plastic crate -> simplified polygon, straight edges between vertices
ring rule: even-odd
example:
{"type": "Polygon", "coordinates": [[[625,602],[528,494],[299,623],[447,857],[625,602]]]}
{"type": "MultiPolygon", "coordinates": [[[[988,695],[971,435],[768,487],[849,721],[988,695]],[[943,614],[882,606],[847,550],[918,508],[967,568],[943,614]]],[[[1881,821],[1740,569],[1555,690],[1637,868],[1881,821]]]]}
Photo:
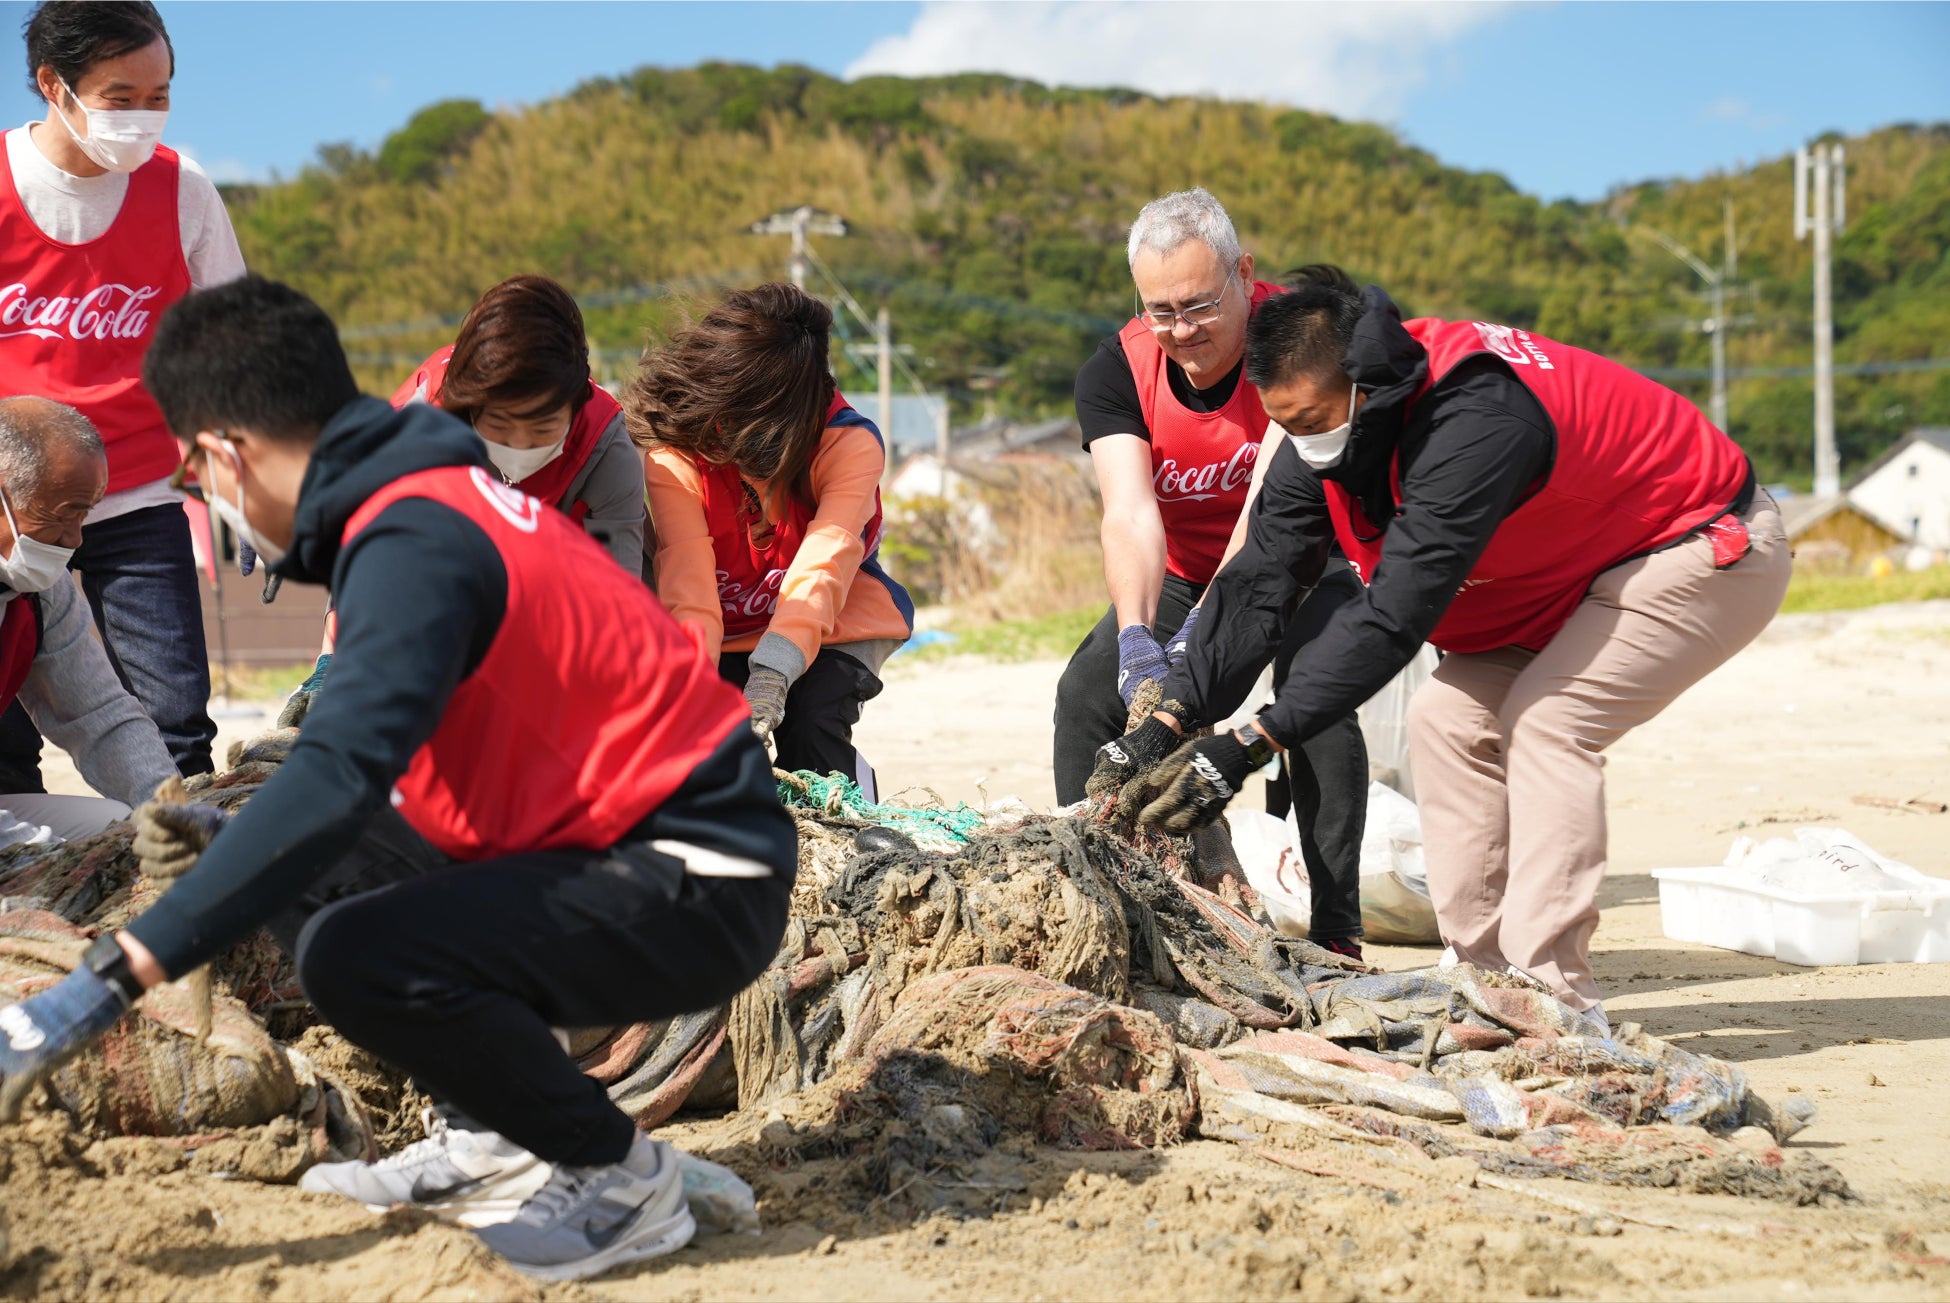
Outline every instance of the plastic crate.
{"type": "Polygon", "coordinates": [[[1950,880],[1926,879],[1914,890],[1813,895],[1776,887],[1721,867],[1657,869],[1663,930],[1666,937],[1764,956],[1801,966],[1840,966],[1871,963],[1950,962],[1950,880]]]}

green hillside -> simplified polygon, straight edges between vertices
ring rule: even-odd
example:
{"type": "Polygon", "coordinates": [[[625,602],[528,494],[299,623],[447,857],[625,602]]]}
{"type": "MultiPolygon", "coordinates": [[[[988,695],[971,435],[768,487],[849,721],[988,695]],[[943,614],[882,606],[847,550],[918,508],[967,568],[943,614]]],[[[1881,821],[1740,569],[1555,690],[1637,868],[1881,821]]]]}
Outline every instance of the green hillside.
{"type": "MultiPolygon", "coordinates": [[[[1064,411],[1077,364],[1132,309],[1122,235],[1142,202],[1166,190],[1204,183],[1223,199],[1265,270],[1329,259],[1389,288],[1409,311],[1501,319],[1650,368],[1705,368],[1709,343],[1684,323],[1705,313],[1696,277],[1630,225],[1657,227],[1717,263],[1723,198],[1732,197],[1740,232],[1740,327],[1729,343],[1733,368],[1808,365],[1809,252],[1788,230],[1792,162],[1778,159],[1741,173],[1623,189],[1599,205],[1543,204],[1496,175],[1451,169],[1379,127],[1273,107],[1107,91],[1054,90],[997,75],[842,82],[807,69],[707,65],[594,81],[557,100],[498,114],[466,101],[429,106],[371,155],[336,145],[292,181],[231,192],[239,233],[253,267],[303,286],[336,313],[372,387],[395,383],[488,283],[522,270],[558,276],[589,303],[591,330],[612,372],[685,302],[665,291],[782,275],[786,241],[747,234],[753,219],[803,202],[846,215],[854,233],[814,245],[870,312],[885,304],[920,376],[969,411],[979,394],[1020,416],[1064,411]]],[[[1850,229],[1838,244],[1838,363],[1950,357],[1950,126],[1894,127],[1850,141],[1850,229]]],[[[1950,421],[1950,369],[1839,378],[1838,415],[1845,465],[1860,464],[1910,424],[1950,421]]],[[[1806,378],[1752,378],[1733,385],[1731,425],[1769,477],[1806,478],[1812,391],[1806,378]]],[[[844,384],[867,383],[845,358],[834,359],[844,384]]],[[[1673,381],[1704,404],[1705,381],[1673,381]]]]}

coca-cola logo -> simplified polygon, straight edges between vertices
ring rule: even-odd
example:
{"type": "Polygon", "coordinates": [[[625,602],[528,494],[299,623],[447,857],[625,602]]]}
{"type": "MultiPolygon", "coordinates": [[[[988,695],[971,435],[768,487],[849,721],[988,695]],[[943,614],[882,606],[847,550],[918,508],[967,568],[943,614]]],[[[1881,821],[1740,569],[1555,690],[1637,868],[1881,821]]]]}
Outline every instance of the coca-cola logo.
{"type": "Polygon", "coordinates": [[[1159,502],[1203,501],[1245,489],[1250,483],[1259,448],[1258,443],[1248,442],[1240,445],[1226,461],[1182,468],[1176,459],[1168,457],[1157,463],[1154,469],[1154,490],[1159,502]]]}
{"type": "Polygon", "coordinates": [[[735,582],[728,572],[721,569],[716,571],[722,614],[727,619],[735,618],[766,617],[772,614],[776,608],[779,592],[786,570],[770,568],[761,579],[754,583],[735,582]]]}
{"type": "Polygon", "coordinates": [[[544,506],[537,499],[495,479],[480,467],[472,467],[469,473],[475,487],[493,508],[510,524],[522,532],[531,534],[538,531],[544,506]]]}
{"type": "Polygon", "coordinates": [[[144,306],[161,294],[159,286],[134,287],[117,282],[100,285],[79,296],[32,294],[24,283],[17,282],[0,289],[0,338],[31,335],[44,339],[58,339],[64,336],[80,341],[128,340],[146,338],[154,314],[144,306]]]}

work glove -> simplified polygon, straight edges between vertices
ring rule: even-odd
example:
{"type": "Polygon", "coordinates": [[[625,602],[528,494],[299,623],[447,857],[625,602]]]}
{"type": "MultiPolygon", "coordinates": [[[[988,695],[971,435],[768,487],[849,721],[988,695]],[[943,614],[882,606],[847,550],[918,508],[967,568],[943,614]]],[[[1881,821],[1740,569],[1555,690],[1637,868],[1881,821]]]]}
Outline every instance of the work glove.
{"type": "Polygon", "coordinates": [[[769,743],[785,712],[787,695],[790,685],[782,672],[768,666],[753,666],[750,672],[743,691],[751,711],[753,731],[764,741],[769,743]]]}
{"type": "Polygon", "coordinates": [[[1146,627],[1139,623],[1123,627],[1118,636],[1119,663],[1117,689],[1124,704],[1129,707],[1141,683],[1148,679],[1162,684],[1170,668],[1164,650],[1146,627]]]}
{"type": "Polygon", "coordinates": [[[103,976],[86,963],[56,985],[22,1002],[0,1009],[0,1034],[4,1034],[4,1044],[0,1044],[0,1124],[15,1121],[28,1094],[51,1073],[85,1049],[118,1022],[139,993],[132,982],[124,983],[103,976]]]}
{"type": "Polygon", "coordinates": [[[1156,797],[1139,814],[1139,824],[1173,835],[1185,835],[1214,823],[1256,767],[1244,746],[1230,730],[1181,746],[1148,777],[1160,790],[1156,797]]]}
{"type": "Polygon", "coordinates": [[[1086,785],[1086,795],[1093,799],[1106,794],[1118,794],[1129,784],[1154,768],[1180,745],[1180,735],[1154,715],[1146,720],[1136,729],[1098,749],[1096,766],[1086,785]]]}
{"type": "Polygon", "coordinates": [[[230,814],[214,806],[195,804],[181,804],[152,799],[137,808],[131,817],[137,831],[131,847],[140,860],[141,873],[153,881],[168,882],[188,872],[230,819],[230,814]]]}
{"type": "Polygon", "coordinates": [[[330,669],[333,657],[330,652],[319,655],[313,671],[289,697],[276,721],[275,728],[293,728],[301,726],[330,669]]]}
{"type": "Polygon", "coordinates": [[[1184,660],[1193,629],[1198,620],[1202,606],[1193,606],[1179,628],[1166,643],[1164,650],[1169,668],[1176,669],[1184,660]]]}
{"type": "Polygon", "coordinates": [[[248,542],[237,539],[237,560],[240,574],[247,577],[253,573],[258,560],[258,555],[248,542]]]}

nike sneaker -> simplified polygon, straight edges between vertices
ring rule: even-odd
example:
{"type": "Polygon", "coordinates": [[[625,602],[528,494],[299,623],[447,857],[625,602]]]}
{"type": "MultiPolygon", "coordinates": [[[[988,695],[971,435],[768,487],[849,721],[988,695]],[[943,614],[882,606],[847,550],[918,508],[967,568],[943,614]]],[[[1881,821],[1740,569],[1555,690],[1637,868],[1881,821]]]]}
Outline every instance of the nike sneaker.
{"type": "Polygon", "coordinates": [[[664,1143],[638,1135],[629,1154],[621,1163],[584,1167],[555,1164],[548,1180],[511,1220],[476,1230],[481,1240],[523,1274],[545,1281],[581,1280],[625,1263],[672,1253],[688,1244],[695,1232],[695,1223],[684,1196],[682,1177],[674,1152],[664,1143]]]}
{"type": "Polygon", "coordinates": [[[299,1184],[302,1190],[337,1194],[360,1202],[375,1212],[400,1205],[418,1208],[472,1229],[511,1219],[549,1179],[549,1165],[494,1132],[453,1126],[437,1109],[427,1109],[423,1116],[427,1137],[378,1162],[353,1161],[316,1165],[306,1172],[299,1184]]]}

